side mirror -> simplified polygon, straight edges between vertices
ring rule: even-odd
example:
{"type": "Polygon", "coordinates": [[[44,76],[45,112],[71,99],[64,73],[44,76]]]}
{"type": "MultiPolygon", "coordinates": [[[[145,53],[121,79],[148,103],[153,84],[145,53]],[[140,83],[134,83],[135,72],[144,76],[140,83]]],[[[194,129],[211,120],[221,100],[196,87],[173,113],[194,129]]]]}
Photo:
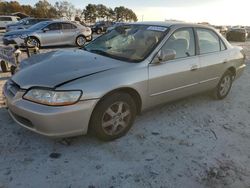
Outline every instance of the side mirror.
{"type": "Polygon", "coordinates": [[[158,63],[167,61],[175,59],[176,55],[176,51],[172,49],[167,49],[165,50],[161,49],[156,56],[153,62],[154,63],[158,63]]]}
{"type": "Polygon", "coordinates": [[[50,30],[48,29],[50,28],[46,28],[42,29],[44,33],[50,30]]]}

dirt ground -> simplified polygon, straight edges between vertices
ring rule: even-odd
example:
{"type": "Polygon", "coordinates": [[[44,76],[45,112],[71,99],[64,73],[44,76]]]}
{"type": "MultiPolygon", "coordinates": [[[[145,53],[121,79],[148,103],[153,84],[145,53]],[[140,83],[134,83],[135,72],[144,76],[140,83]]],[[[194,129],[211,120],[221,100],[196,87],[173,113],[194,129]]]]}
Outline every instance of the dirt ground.
{"type": "MultiPolygon", "coordinates": [[[[97,188],[113,188],[120,187],[125,188],[142,187],[165,188],[200,188],[205,187],[250,188],[250,68],[248,65],[244,75],[234,83],[232,91],[225,100],[217,101],[205,94],[192,97],[158,107],[139,116],[129,133],[121,139],[107,143],[101,142],[90,136],[85,136],[64,140],[54,140],[38,135],[19,126],[9,116],[5,108],[0,108],[0,188],[11,187],[37,188],[44,187],[76,188],[80,187],[97,188]]],[[[243,43],[236,43],[236,45],[243,46],[250,61],[250,41],[243,43]]],[[[0,87],[5,81],[8,75],[0,73],[0,87]]]]}

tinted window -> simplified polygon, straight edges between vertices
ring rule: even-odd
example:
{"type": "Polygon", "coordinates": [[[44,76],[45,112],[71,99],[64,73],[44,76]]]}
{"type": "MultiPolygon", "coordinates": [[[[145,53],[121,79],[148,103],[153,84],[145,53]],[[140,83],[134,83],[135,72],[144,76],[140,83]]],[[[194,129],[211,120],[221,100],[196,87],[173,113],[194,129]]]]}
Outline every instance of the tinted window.
{"type": "Polygon", "coordinates": [[[176,58],[182,58],[192,56],[196,55],[195,54],[195,43],[193,30],[191,28],[187,28],[185,29],[177,30],[168,40],[164,45],[163,48],[167,49],[171,49],[176,51],[176,58]]]}
{"type": "Polygon", "coordinates": [[[12,21],[11,17],[0,17],[0,21],[12,21]]]}
{"type": "Polygon", "coordinates": [[[206,29],[197,29],[198,41],[200,49],[200,54],[204,54],[213,52],[217,52],[220,51],[220,43],[218,35],[213,32],[213,31],[206,29]]]}
{"type": "Polygon", "coordinates": [[[75,29],[77,27],[75,25],[68,23],[63,23],[62,26],[63,29],[75,29]]]}
{"type": "Polygon", "coordinates": [[[46,27],[50,30],[60,30],[61,28],[61,24],[57,23],[53,23],[49,25],[46,27]]]}
{"type": "Polygon", "coordinates": [[[25,23],[28,25],[29,24],[33,24],[31,25],[38,23],[40,21],[36,19],[30,19],[32,20],[29,20],[25,23]]]}

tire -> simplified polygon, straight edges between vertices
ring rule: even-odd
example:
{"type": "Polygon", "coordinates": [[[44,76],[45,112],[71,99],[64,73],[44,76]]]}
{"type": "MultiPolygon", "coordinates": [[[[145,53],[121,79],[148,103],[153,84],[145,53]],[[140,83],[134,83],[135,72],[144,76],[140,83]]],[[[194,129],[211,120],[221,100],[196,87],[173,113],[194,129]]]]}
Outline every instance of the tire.
{"type": "Polygon", "coordinates": [[[0,64],[2,72],[5,72],[3,73],[8,72],[8,67],[5,61],[3,60],[1,60],[0,64]]]}
{"type": "Polygon", "coordinates": [[[241,42],[246,42],[246,37],[242,37],[241,40],[241,42]]]}
{"type": "Polygon", "coordinates": [[[219,100],[221,100],[225,98],[229,93],[231,89],[233,80],[233,76],[231,72],[231,71],[227,70],[229,71],[226,71],[223,75],[214,91],[214,97],[219,100]]]}
{"type": "Polygon", "coordinates": [[[102,32],[102,31],[99,27],[96,32],[97,34],[101,34],[102,32]]]}
{"type": "Polygon", "coordinates": [[[14,75],[16,72],[16,67],[12,65],[10,68],[11,75],[14,75]]]}
{"type": "Polygon", "coordinates": [[[85,36],[81,35],[76,38],[76,42],[75,42],[78,47],[83,47],[85,44],[87,40],[86,40],[85,36]]]}
{"type": "Polygon", "coordinates": [[[125,135],[129,130],[133,124],[136,116],[136,105],[134,101],[130,95],[126,93],[122,93],[118,92],[108,96],[101,100],[95,109],[92,115],[90,123],[90,129],[93,134],[99,139],[105,141],[111,141],[121,137],[125,135]]]}
{"type": "Polygon", "coordinates": [[[35,37],[28,37],[26,42],[27,46],[31,48],[35,47],[40,48],[41,46],[40,41],[35,37]]]}

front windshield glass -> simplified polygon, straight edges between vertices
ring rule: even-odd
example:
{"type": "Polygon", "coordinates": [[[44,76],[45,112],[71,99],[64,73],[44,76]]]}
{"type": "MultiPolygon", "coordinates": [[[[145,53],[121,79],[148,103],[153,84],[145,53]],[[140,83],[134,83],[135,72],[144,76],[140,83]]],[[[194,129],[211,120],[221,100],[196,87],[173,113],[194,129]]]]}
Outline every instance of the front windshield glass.
{"type": "Polygon", "coordinates": [[[132,62],[139,62],[145,59],[152,51],[158,44],[167,32],[168,28],[160,26],[140,25],[124,25],[117,27],[113,30],[101,36],[87,45],[86,45],[84,49],[90,52],[95,53],[106,56],[121,60],[132,62]]]}
{"type": "Polygon", "coordinates": [[[34,25],[29,28],[31,30],[36,30],[41,29],[47,25],[49,23],[45,21],[46,22],[40,22],[34,25]]]}

